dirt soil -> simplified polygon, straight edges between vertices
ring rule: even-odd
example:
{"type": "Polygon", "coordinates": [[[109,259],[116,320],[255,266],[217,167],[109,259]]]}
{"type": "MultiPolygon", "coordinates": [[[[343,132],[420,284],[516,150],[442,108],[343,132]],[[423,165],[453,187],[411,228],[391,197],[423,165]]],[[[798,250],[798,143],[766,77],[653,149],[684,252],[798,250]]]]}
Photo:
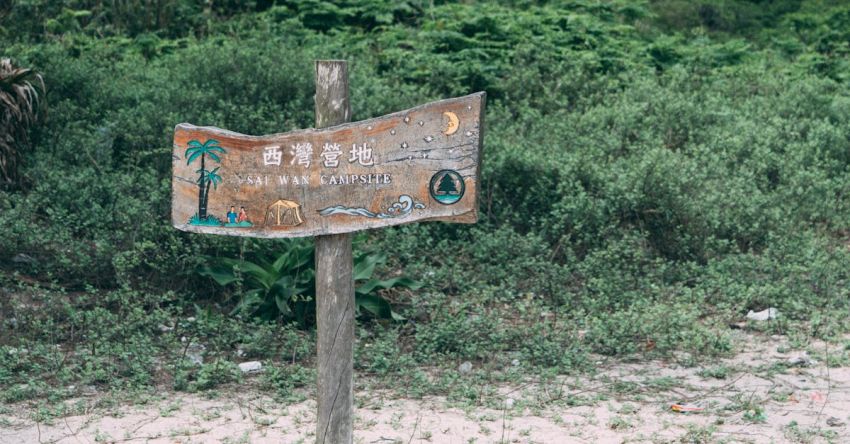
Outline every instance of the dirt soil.
{"type": "MultiPolygon", "coordinates": [[[[742,351],[733,357],[706,362],[694,367],[685,367],[664,361],[600,361],[597,375],[500,388],[502,408],[456,408],[439,396],[417,400],[394,398],[391,393],[361,391],[356,395],[355,443],[502,443],[745,442],[749,443],[820,442],[850,443],[850,369],[847,365],[847,345],[809,344],[809,354],[789,346],[787,337],[743,334],[738,342],[742,351]],[[671,408],[674,403],[699,410],[682,414],[671,408]],[[830,369],[824,364],[827,358],[834,364],[830,369]]],[[[37,423],[34,404],[13,405],[0,415],[0,443],[91,443],[95,442],[164,443],[313,443],[315,438],[315,402],[311,400],[286,406],[259,392],[232,388],[220,391],[216,400],[194,394],[172,393],[153,403],[119,405],[109,408],[94,408],[87,414],[37,423]]],[[[96,405],[97,396],[68,401],[96,405]]]]}

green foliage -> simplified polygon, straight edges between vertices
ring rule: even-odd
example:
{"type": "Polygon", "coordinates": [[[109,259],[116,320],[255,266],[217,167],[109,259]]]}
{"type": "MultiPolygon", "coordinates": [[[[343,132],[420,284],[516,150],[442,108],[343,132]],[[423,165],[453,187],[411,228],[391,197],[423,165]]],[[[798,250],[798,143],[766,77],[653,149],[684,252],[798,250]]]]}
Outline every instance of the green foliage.
{"type": "Polygon", "coordinates": [[[241,288],[239,301],[233,310],[233,314],[255,315],[268,319],[273,319],[281,316],[286,320],[294,319],[302,325],[307,325],[309,316],[314,312],[310,306],[315,285],[314,256],[311,242],[299,240],[288,242],[281,253],[269,258],[259,255],[252,260],[224,258],[209,258],[199,270],[199,274],[211,278],[221,286],[236,284],[241,288]]]}
{"type": "Polygon", "coordinates": [[[273,392],[280,398],[287,400],[301,400],[294,391],[302,387],[308,387],[316,381],[315,371],[296,365],[281,365],[266,368],[262,376],[262,384],[265,389],[273,392]]]}
{"type": "Polygon", "coordinates": [[[194,225],[211,226],[215,226],[215,227],[224,225],[224,222],[219,218],[213,215],[207,215],[206,217],[202,218],[198,216],[198,213],[196,213],[189,219],[188,223],[194,225]]]}
{"type": "Polygon", "coordinates": [[[0,134],[0,180],[4,186],[20,184],[18,165],[23,157],[23,151],[29,147],[30,142],[29,131],[37,123],[42,120],[45,113],[45,85],[42,76],[29,69],[14,66],[11,60],[6,58],[0,58],[0,134]]]}
{"type": "MultiPolygon", "coordinates": [[[[267,256],[259,252],[251,259],[209,258],[199,270],[199,274],[213,279],[221,286],[236,285],[240,298],[232,313],[271,319],[280,318],[287,320],[294,320],[302,326],[312,325],[315,312],[315,261],[312,242],[304,240],[283,242],[283,251],[275,256],[267,256]]],[[[401,320],[400,316],[393,312],[388,301],[379,295],[378,291],[401,287],[415,289],[422,287],[418,282],[403,276],[382,280],[373,277],[376,266],[385,263],[387,254],[364,252],[354,255],[353,278],[355,282],[355,305],[358,311],[364,310],[379,318],[401,320]]]]}
{"type": "MultiPolygon", "coordinates": [[[[310,335],[282,323],[311,324],[313,278],[311,247],[305,242],[249,241],[176,232],[170,222],[172,128],[179,122],[213,125],[248,134],[275,133],[313,125],[313,58],[350,59],[354,121],[402,109],[430,100],[482,90],[488,92],[478,225],[472,226],[424,223],[371,232],[357,264],[361,335],[359,370],[394,379],[414,396],[438,389],[458,399],[480,399],[480,392],[460,382],[454,368],[465,359],[509,373],[514,359],[524,368],[563,373],[585,367],[589,351],[611,355],[717,356],[732,348],[727,326],[751,310],[778,307],[784,318],[769,327],[772,332],[831,338],[849,330],[850,234],[850,95],[848,91],[848,7],[820,0],[590,1],[581,0],[444,2],[316,1],[203,2],[194,0],[102,2],[18,1],[0,12],[0,47],[18,63],[42,73],[51,115],[31,134],[33,149],[25,153],[24,189],[0,191],[0,271],[20,280],[50,283],[50,291],[33,291],[41,305],[21,307],[0,297],[0,318],[16,320],[19,330],[4,324],[0,333],[0,388],[8,401],[39,397],[64,384],[146,387],[162,376],[189,390],[202,370],[183,363],[180,338],[209,347],[203,386],[229,381],[227,366],[237,349],[252,357],[290,363],[268,382],[290,396],[314,347],[310,335]],[[435,383],[415,364],[450,368],[435,383]],[[424,285],[416,292],[383,291],[415,284],[403,274],[424,285]],[[52,345],[68,343],[77,353],[60,353],[52,345]],[[385,326],[395,309],[405,320],[385,326]]],[[[219,184],[215,168],[198,165],[200,195],[219,184]]],[[[196,223],[222,224],[218,218],[205,218],[199,204],[196,223]]]]}
{"type": "Polygon", "coordinates": [[[11,389],[4,396],[4,401],[14,401],[34,398],[75,396],[86,387],[129,388],[145,387],[154,383],[152,377],[156,372],[157,363],[155,358],[162,350],[163,343],[157,339],[157,326],[169,317],[171,311],[162,305],[173,299],[173,294],[154,295],[126,290],[105,293],[91,292],[68,294],[47,289],[25,288],[29,304],[16,303],[6,309],[7,319],[15,319],[13,335],[7,337],[5,324],[0,347],[0,384],[11,389]]]}
{"type": "Polygon", "coordinates": [[[191,391],[206,390],[214,388],[221,385],[237,382],[241,379],[241,372],[235,363],[223,360],[217,360],[211,363],[203,365],[197,375],[197,379],[191,382],[187,388],[191,391]]]}

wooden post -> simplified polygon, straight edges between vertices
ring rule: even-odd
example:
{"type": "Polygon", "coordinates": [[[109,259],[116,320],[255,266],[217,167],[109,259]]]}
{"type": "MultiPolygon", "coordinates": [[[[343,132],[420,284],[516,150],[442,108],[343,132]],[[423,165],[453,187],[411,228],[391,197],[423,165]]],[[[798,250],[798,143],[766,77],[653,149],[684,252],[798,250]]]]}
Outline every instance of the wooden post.
{"type": "MultiPolygon", "coordinates": [[[[320,444],[351,444],[353,440],[353,356],[354,334],[354,287],[353,276],[352,237],[350,233],[319,236],[315,238],[317,339],[318,367],[318,408],[316,442],[320,444]]],[[[347,61],[316,61],[316,86],[315,105],[316,129],[349,122],[351,117],[349,95],[347,61]]]]}
{"type": "Polygon", "coordinates": [[[316,439],[319,444],[353,444],[353,363],[355,295],[353,277],[352,232],[424,221],[475,223],[478,218],[480,154],[486,93],[482,92],[438,101],[350,124],[349,81],[346,61],[316,61],[315,128],[260,136],[250,136],[214,127],[201,127],[182,122],[175,127],[172,157],[172,224],[179,230],[205,234],[267,238],[316,237],[317,385],[318,406],[316,439]]]}

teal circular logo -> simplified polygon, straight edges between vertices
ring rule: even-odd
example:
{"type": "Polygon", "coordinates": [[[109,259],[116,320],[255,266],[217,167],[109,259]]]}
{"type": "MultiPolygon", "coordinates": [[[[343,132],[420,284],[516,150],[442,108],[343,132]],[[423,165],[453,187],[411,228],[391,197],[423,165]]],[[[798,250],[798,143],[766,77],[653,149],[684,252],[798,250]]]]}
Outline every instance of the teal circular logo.
{"type": "Polygon", "coordinates": [[[432,176],[429,188],[431,197],[441,204],[448,205],[454,204],[460,200],[464,194],[465,190],[465,184],[461,175],[457,172],[453,170],[441,170],[432,176]]]}

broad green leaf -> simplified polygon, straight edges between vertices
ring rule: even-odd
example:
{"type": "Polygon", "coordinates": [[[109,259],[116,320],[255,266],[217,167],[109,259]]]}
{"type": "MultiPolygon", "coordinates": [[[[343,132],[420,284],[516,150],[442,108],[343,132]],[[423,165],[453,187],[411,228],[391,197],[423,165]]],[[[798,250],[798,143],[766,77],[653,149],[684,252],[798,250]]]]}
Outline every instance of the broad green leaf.
{"type": "MultiPolygon", "coordinates": [[[[284,252],[278,256],[276,260],[272,263],[271,267],[276,271],[280,272],[283,267],[287,264],[290,258],[290,252],[284,252]]],[[[290,267],[285,267],[288,268],[290,267]]]]}
{"type": "Polygon", "coordinates": [[[284,315],[288,315],[291,313],[291,309],[289,307],[288,303],[290,299],[283,295],[275,295],[275,303],[280,313],[284,315]]]}
{"type": "Polygon", "coordinates": [[[415,290],[422,287],[422,283],[406,277],[397,277],[385,280],[372,279],[357,287],[357,292],[370,293],[379,289],[385,289],[397,287],[403,287],[415,290]]]}
{"type": "Polygon", "coordinates": [[[267,271],[267,270],[249,261],[241,261],[238,266],[245,276],[251,278],[268,290],[272,285],[276,279],[276,275],[267,271]]]}
{"type": "Polygon", "coordinates": [[[249,291],[243,294],[241,300],[234,309],[231,314],[244,313],[253,314],[260,305],[261,305],[262,301],[261,295],[262,291],[257,289],[249,291]]]}
{"type": "Polygon", "coordinates": [[[225,286],[238,281],[239,279],[233,271],[233,267],[221,267],[203,266],[199,271],[200,275],[212,278],[220,285],[225,286]]]}
{"type": "Polygon", "coordinates": [[[367,254],[359,257],[355,262],[353,272],[354,281],[369,279],[374,271],[377,264],[382,263],[386,260],[386,254],[367,254]]]}
{"type": "Polygon", "coordinates": [[[373,294],[356,295],[355,302],[356,306],[366,310],[379,318],[387,319],[392,317],[392,312],[390,304],[382,298],[373,294]]]}

